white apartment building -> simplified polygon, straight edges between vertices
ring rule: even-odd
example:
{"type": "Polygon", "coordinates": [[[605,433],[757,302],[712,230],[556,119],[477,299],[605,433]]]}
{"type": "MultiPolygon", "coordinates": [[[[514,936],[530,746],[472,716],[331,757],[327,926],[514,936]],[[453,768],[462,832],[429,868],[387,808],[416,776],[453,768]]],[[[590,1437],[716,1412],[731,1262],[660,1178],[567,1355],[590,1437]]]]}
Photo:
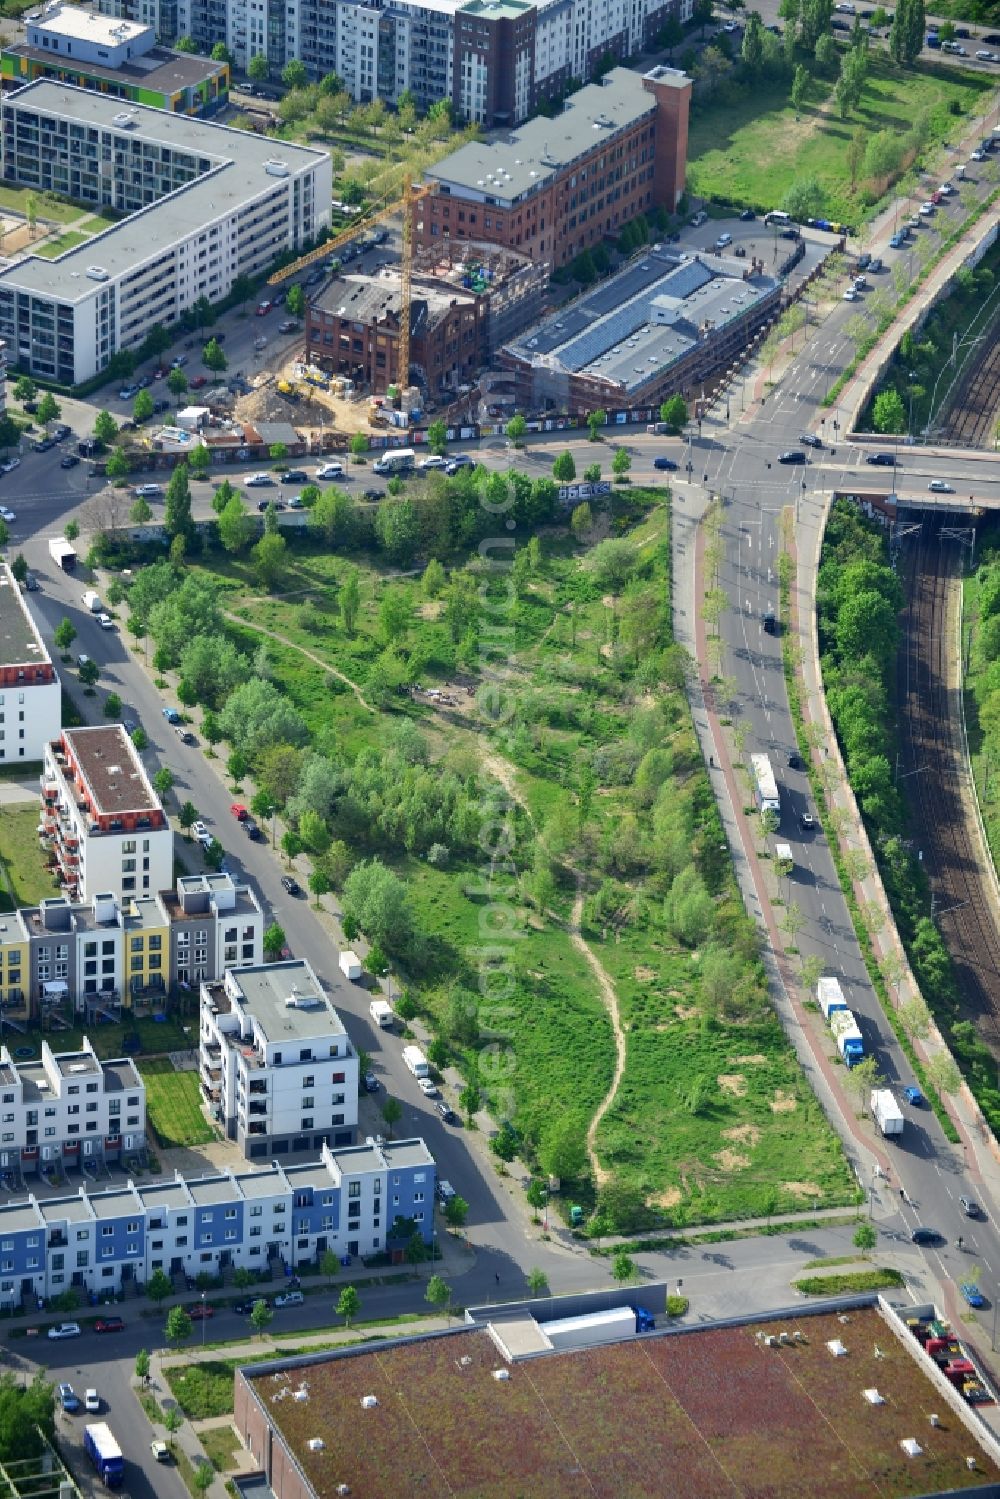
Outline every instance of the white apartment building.
{"type": "Polygon", "coordinates": [[[124,214],[122,221],[54,259],[29,256],[0,273],[0,332],[20,370],[67,384],[79,383],[105,368],[116,351],[138,346],[155,323],[168,327],[202,296],[214,303],[227,295],[238,276],[259,277],[282,252],[301,248],[329,223],[333,173],[329,153],[264,138],[201,119],[185,117],[48,80],[39,80],[5,97],[2,116],[5,178],[22,186],[124,214]]]}
{"type": "Polygon", "coordinates": [[[237,1141],[248,1159],[269,1160],[279,1155],[352,1144],[358,1117],[358,1059],[340,1018],[307,961],[293,960],[229,970],[221,981],[202,984],[200,1011],[200,1073],[203,1093],[230,1138],[237,1141]]]}
{"type": "Polygon", "coordinates": [[[44,744],[42,783],[42,829],[56,860],[63,888],[71,900],[89,901],[104,894],[119,902],[153,894],[170,886],[173,872],[173,836],[167,818],[129,736],[121,725],[68,729],[44,744]]]}
{"type": "Polygon", "coordinates": [[[61,723],[61,686],[50,657],[18,585],[6,563],[0,565],[0,764],[42,761],[44,744],[59,734],[61,723]]]}
{"type": "Polygon", "coordinates": [[[40,1060],[16,1061],[5,1046],[0,1047],[0,1184],[6,1193],[17,1190],[26,1176],[39,1174],[54,1182],[63,1178],[69,1169],[80,1169],[95,1179],[106,1163],[118,1164],[141,1155],[145,1147],[145,1086],[131,1058],[100,1061],[86,1036],[78,1052],[57,1053],[43,1040],[40,1060]]]}

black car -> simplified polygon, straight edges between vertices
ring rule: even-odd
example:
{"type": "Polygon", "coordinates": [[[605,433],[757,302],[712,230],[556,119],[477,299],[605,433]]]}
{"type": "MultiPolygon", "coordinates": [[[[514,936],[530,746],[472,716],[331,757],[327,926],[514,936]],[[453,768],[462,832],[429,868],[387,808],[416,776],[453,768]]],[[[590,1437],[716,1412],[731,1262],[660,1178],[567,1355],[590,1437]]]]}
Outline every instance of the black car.
{"type": "Polygon", "coordinates": [[[790,450],[779,454],[778,461],[781,464],[804,464],[806,461],[806,456],[802,451],[790,450]]]}
{"type": "Polygon", "coordinates": [[[380,1086],[378,1079],[374,1073],[369,1071],[364,1074],[363,1081],[363,1085],[366,1092],[370,1094],[378,1092],[380,1086]]]}
{"type": "Polygon", "coordinates": [[[297,881],[292,877],[288,875],[282,875],[280,881],[282,887],[290,896],[297,896],[301,894],[301,888],[297,881]]]}
{"type": "Polygon", "coordinates": [[[777,634],[777,623],[775,614],[773,609],[768,609],[763,613],[762,623],[765,633],[772,635],[777,634]]]}
{"type": "Polygon", "coordinates": [[[32,415],[37,414],[38,408],[38,403],[35,399],[24,401],[23,406],[24,411],[32,415]]]}
{"type": "Polygon", "coordinates": [[[437,1111],[444,1122],[448,1124],[458,1124],[458,1117],[452,1108],[443,1100],[438,1100],[435,1105],[437,1111]]]}
{"type": "Polygon", "coordinates": [[[653,467],[658,470],[673,471],[677,470],[678,464],[669,457],[659,456],[653,459],[653,467]]]}
{"type": "Polygon", "coordinates": [[[817,825],[814,815],[807,811],[799,814],[799,824],[802,831],[809,832],[815,831],[817,825]]]}
{"type": "Polygon", "coordinates": [[[800,239],[801,235],[799,230],[793,227],[789,227],[781,231],[780,237],[786,239],[796,241],[800,239]]]}
{"type": "Polygon", "coordinates": [[[79,464],[80,458],[75,454],[70,453],[63,456],[60,463],[61,468],[66,469],[72,468],[79,464]]]}
{"type": "Polygon", "coordinates": [[[250,841],[261,841],[262,835],[259,827],[253,819],[247,818],[242,823],[243,830],[250,841]]]}
{"type": "Polygon", "coordinates": [[[380,501],[383,497],[384,492],[382,490],[373,488],[368,488],[363,491],[363,499],[371,501],[380,501]]]}
{"type": "Polygon", "coordinates": [[[280,476],[280,481],[282,484],[303,483],[308,482],[308,476],[305,470],[298,469],[289,469],[280,476]]]}
{"type": "Polygon", "coordinates": [[[154,413],[163,413],[169,409],[170,403],[164,399],[158,399],[154,401],[153,407],[154,413]]]}
{"type": "Polygon", "coordinates": [[[896,464],[896,458],[894,453],[878,453],[868,454],[865,460],[868,465],[877,466],[887,466],[894,467],[896,464]]]}
{"type": "Polygon", "coordinates": [[[53,428],[52,435],[57,443],[63,441],[72,436],[72,429],[63,423],[53,428]]]}
{"type": "Polygon", "coordinates": [[[919,1245],[930,1244],[934,1244],[940,1242],[942,1236],[937,1230],[926,1227],[918,1226],[913,1229],[910,1236],[912,1242],[919,1245]]]}
{"type": "Polygon", "coordinates": [[[756,217],[755,211],[750,208],[746,208],[740,213],[739,217],[740,221],[746,222],[755,221],[756,217]]]}
{"type": "Polygon", "coordinates": [[[268,1298],[264,1296],[250,1297],[241,1299],[232,1303],[232,1310],[239,1315],[250,1315],[258,1301],[263,1301],[269,1305],[268,1298]]]}
{"type": "Polygon", "coordinates": [[[799,441],[803,444],[812,448],[821,450],[823,446],[822,440],[815,434],[808,433],[800,435],[799,441]]]}
{"type": "Polygon", "coordinates": [[[787,757],[787,767],[794,770],[802,770],[804,767],[801,756],[796,752],[790,752],[787,757]]]}
{"type": "Polygon", "coordinates": [[[267,500],[262,500],[257,503],[257,508],[260,513],[265,513],[268,507],[271,502],[267,500]]]}
{"type": "Polygon", "coordinates": [[[954,31],[954,35],[956,39],[970,39],[970,34],[968,28],[962,27],[956,27],[954,31]]]}

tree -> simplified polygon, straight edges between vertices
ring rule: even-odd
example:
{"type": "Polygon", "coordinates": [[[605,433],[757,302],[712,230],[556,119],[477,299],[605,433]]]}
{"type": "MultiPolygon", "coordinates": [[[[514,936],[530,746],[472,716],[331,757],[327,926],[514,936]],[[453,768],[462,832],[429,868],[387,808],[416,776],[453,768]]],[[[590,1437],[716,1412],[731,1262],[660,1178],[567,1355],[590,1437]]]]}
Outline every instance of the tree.
{"type": "Polygon", "coordinates": [[[535,1298],[544,1294],[550,1289],[546,1272],[538,1267],[533,1267],[527,1274],[526,1279],[529,1290],[535,1298]]]}
{"type": "Polygon", "coordinates": [[[171,1405],[165,1412],[163,1418],[165,1427],[171,1439],[171,1447],[173,1444],[173,1437],[183,1424],[184,1417],[179,1407],[175,1405],[171,1405]]]}
{"type": "Polygon", "coordinates": [[[664,422],[672,432],[679,432],[688,422],[688,410],[685,402],[680,395],[673,395],[661,404],[659,414],[660,420],[664,422]]]}
{"type": "Polygon", "coordinates": [[[288,290],[285,303],[286,309],[290,316],[300,319],[304,317],[306,308],[306,299],[304,289],[300,284],[295,283],[288,290]]]}
{"type": "Polygon", "coordinates": [[[191,473],[197,478],[204,479],[207,475],[212,463],[211,451],[204,442],[199,441],[188,456],[188,462],[191,473]]]}
{"type": "Polygon", "coordinates": [[[351,436],[348,446],[351,457],[357,462],[362,461],[368,452],[368,439],[365,433],[361,432],[356,432],[351,436]]]}
{"type": "Polygon", "coordinates": [[[150,1355],[147,1349],[140,1349],[135,1356],[134,1371],[136,1376],[144,1385],[148,1382],[150,1374],[150,1355]]]}
{"type": "Polygon", "coordinates": [[[408,589],[400,587],[388,588],[383,594],[379,610],[380,626],[383,638],[388,645],[394,645],[404,640],[413,620],[413,609],[411,597],[408,589]]]}
{"type": "Polygon", "coordinates": [[[225,371],[228,366],[228,359],[217,339],[212,337],[204,347],[202,354],[202,363],[210,370],[217,373],[225,371]]]}
{"type": "Polygon", "coordinates": [[[593,515],[591,506],[586,500],[573,508],[570,520],[570,529],[577,542],[582,545],[594,527],[593,515]]]}
{"type": "Polygon", "coordinates": [[[429,1279],[425,1293],[425,1300],[437,1309],[445,1309],[450,1322],[451,1289],[440,1275],[434,1274],[429,1279]]]}
{"type": "Polygon", "coordinates": [[[182,462],[174,470],[168,483],[165,497],[164,528],[171,539],[179,535],[187,538],[193,531],[190,490],[187,464],[182,462]]]}
{"type": "Polygon", "coordinates": [[[457,1194],[448,1200],[444,1207],[444,1215],[449,1228],[462,1228],[466,1221],[469,1209],[467,1201],[457,1194]]]}
{"type": "Polygon", "coordinates": [[[105,446],[111,445],[118,433],[118,428],[114,419],[107,410],[101,410],[95,419],[93,429],[93,436],[105,446]]]}
{"type": "Polygon", "coordinates": [[[393,1096],[387,1095],[381,1107],[382,1116],[386,1124],[390,1139],[392,1138],[394,1126],[399,1122],[403,1113],[401,1102],[393,1096]]]}
{"type": "Polygon", "coordinates": [[[283,535],[273,533],[264,535],[252,550],[255,570],[261,585],[272,591],[277,587],[284,576],[287,565],[287,544],[283,535]]]}
{"type": "Polygon", "coordinates": [[[331,887],[330,879],[322,869],[313,869],[308,878],[308,886],[315,899],[316,906],[320,906],[321,898],[330,891],[331,887]]]}
{"type": "Polygon", "coordinates": [[[886,388],[876,396],[873,407],[873,420],[876,430],[885,434],[900,434],[906,430],[907,414],[902,398],[896,388],[886,388]]]}
{"type": "Polygon", "coordinates": [[[20,375],[13,385],[13,394],[16,399],[22,402],[34,400],[37,394],[37,385],[31,378],[25,375],[20,375]]]}
{"type": "Polygon", "coordinates": [[[353,637],[360,605],[360,584],[358,570],[352,567],[345,576],[340,592],[340,605],[345,631],[349,637],[353,637]]]}
{"type": "Polygon", "coordinates": [[[152,516],[152,510],[147,500],[142,496],[138,496],[134,501],[129,510],[129,519],[133,525],[142,526],[148,523],[152,516]]]}
{"type": "Polygon", "coordinates": [[[198,817],[198,813],[197,809],[189,799],[184,801],[179,810],[178,815],[178,821],[185,833],[189,835],[189,831],[198,817]]]}
{"type": "Polygon", "coordinates": [[[304,63],[298,59],[291,59],[283,68],[281,78],[284,87],[289,90],[305,88],[308,82],[308,75],[304,63]]]}
{"type": "Polygon", "coordinates": [[[391,954],[399,953],[408,943],[413,931],[413,917],[408,894],[404,883],[377,858],[357,864],[345,882],[342,901],[344,914],[351,917],[371,942],[376,942],[391,954]]]}
{"type": "Polygon", "coordinates": [[[361,1301],[359,1293],[353,1285],[346,1285],[341,1290],[336,1307],[336,1313],[344,1318],[346,1326],[350,1327],[351,1322],[357,1315],[360,1309],[361,1301]]]}
{"type": "Polygon", "coordinates": [[[526,1200],[536,1215],[546,1205],[548,1194],[545,1184],[535,1177],[529,1182],[526,1192],[526,1200]]]}
{"type": "Polygon", "coordinates": [[[618,1283],[623,1285],[632,1282],[638,1278],[635,1262],[627,1252],[622,1250],[614,1255],[612,1267],[612,1276],[618,1283]]]}
{"type": "Polygon", "coordinates": [[[439,456],[445,454],[447,443],[447,426],[443,419],[436,419],[429,424],[427,431],[427,445],[430,452],[439,456]]]}
{"type": "Polygon", "coordinates": [[[62,652],[68,652],[77,636],[77,631],[68,617],[64,617],[56,629],[53,637],[56,647],[62,652]]]}
{"type": "Polygon", "coordinates": [[[798,118],[811,82],[809,70],[802,64],[796,66],[792,81],[790,93],[790,102],[798,118]]]}
{"type": "Polygon", "coordinates": [[[875,1247],[877,1240],[877,1233],[873,1225],[869,1222],[860,1222],[857,1227],[853,1236],[853,1242],[854,1246],[866,1253],[875,1247]]]}
{"type": "Polygon", "coordinates": [[[153,787],[161,797],[166,796],[172,788],[174,783],[174,774],[169,767],[164,766],[157,770],[153,778],[153,787]]]}
{"type": "Polygon", "coordinates": [[[831,33],[825,32],[817,39],[814,50],[814,55],[817,66],[825,72],[831,72],[836,62],[837,56],[836,44],[831,33]]]}
{"type": "Polygon", "coordinates": [[[596,442],[601,440],[601,430],[607,423],[607,412],[603,409],[597,409],[588,414],[587,421],[589,441],[596,442]]]}
{"type": "Polygon", "coordinates": [[[925,1064],[925,1070],[928,1081],[940,1097],[945,1094],[956,1093],[961,1083],[961,1075],[957,1066],[948,1052],[940,1051],[930,1056],[925,1064]]]}
{"type": "Polygon", "coordinates": [[[46,427],[51,423],[58,420],[61,414],[61,409],[51,392],[46,391],[41,398],[36,415],[40,423],[46,427]]]}
{"type": "Polygon", "coordinates": [[[459,1094],[458,1101],[461,1108],[466,1117],[467,1123],[471,1125],[475,1114],[479,1111],[482,1105],[480,1090],[476,1084],[470,1082],[465,1085],[459,1094]]]}
{"type": "Polygon", "coordinates": [[[539,1151],[540,1164],[548,1176],[572,1181],[582,1176],[587,1166],[587,1157],[585,1133],[578,1119],[568,1115],[557,1119],[549,1125],[543,1135],[539,1151]]]}
{"type": "Polygon", "coordinates": [[[248,78],[255,83],[262,83],[268,80],[269,74],[269,66],[266,56],[257,54],[250,58],[247,68],[248,78]]]}
{"type": "Polygon", "coordinates": [[[107,477],[115,483],[119,483],[127,479],[130,469],[130,462],[122,446],[116,446],[106,461],[105,469],[107,477]]]}
{"type": "Polygon", "coordinates": [[[250,1321],[256,1333],[260,1335],[273,1319],[273,1310],[266,1299],[260,1298],[254,1302],[250,1316],[250,1321]]]}
{"type": "Polygon", "coordinates": [[[133,405],[133,419],[138,423],[145,423],[154,413],[154,405],[152,396],[147,389],[141,389],[136,396],[133,405]]]}
{"type": "Polygon", "coordinates": [[[825,196],[823,190],[815,178],[804,178],[794,180],[787,190],[782,200],[782,208],[794,219],[801,222],[811,217],[818,217],[822,214],[825,196]]]}
{"type": "Polygon", "coordinates": [[[182,396],[187,392],[189,384],[187,376],[182,369],[176,368],[169,371],[166,381],[168,389],[177,399],[179,404],[182,396]]]}
{"type": "Polygon", "coordinates": [[[206,1493],[215,1481],[216,1473],[214,1465],[209,1460],[203,1460],[194,1470],[193,1480],[195,1489],[201,1493],[206,1493]]]}
{"type": "Polygon", "coordinates": [[[192,1320],[183,1307],[178,1305],[171,1308],[168,1313],[165,1328],[165,1335],[168,1342],[174,1344],[179,1344],[187,1341],[191,1337],[193,1329],[192,1320]]]}
{"type": "Polygon", "coordinates": [[[14,577],[22,586],[26,581],[29,569],[26,558],[23,553],[19,552],[16,556],[11,564],[11,570],[14,577]]]}
{"type": "Polygon", "coordinates": [[[572,454],[567,450],[556,457],[553,466],[553,477],[560,484],[572,483],[576,477],[576,467],[572,454]]]}
{"type": "Polygon", "coordinates": [[[619,447],[615,452],[612,462],[612,469],[617,483],[626,483],[632,464],[631,456],[625,447],[619,447]]]}
{"type": "Polygon", "coordinates": [[[278,923],[272,922],[265,930],[262,941],[263,949],[266,957],[273,960],[280,958],[286,943],[286,937],[283,929],[278,923]]]}
{"type": "Polygon", "coordinates": [[[519,413],[515,413],[505,425],[505,436],[514,444],[515,448],[521,448],[527,429],[527,423],[525,417],[519,413]]]}
{"type": "Polygon", "coordinates": [[[741,46],[741,60],[752,77],[759,73],[763,64],[764,50],[764,30],[761,16],[757,11],[751,11],[747,18],[741,46]]]}
{"type": "Polygon", "coordinates": [[[219,538],[225,550],[235,555],[242,553],[250,543],[256,529],[254,520],[239,495],[234,493],[219,515],[218,520],[219,538]]]}

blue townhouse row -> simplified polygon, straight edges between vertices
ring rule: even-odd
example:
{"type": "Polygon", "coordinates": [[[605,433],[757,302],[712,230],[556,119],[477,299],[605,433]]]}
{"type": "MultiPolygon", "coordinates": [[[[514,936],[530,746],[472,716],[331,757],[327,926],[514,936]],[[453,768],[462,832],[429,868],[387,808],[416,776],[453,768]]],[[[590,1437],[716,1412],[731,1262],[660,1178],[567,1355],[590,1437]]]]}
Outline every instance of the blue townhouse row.
{"type": "Polygon", "coordinates": [[[340,1150],[323,1146],[318,1161],[221,1172],[189,1180],[178,1174],[171,1180],[91,1192],[83,1185],[77,1194],[43,1199],[33,1197],[0,1204],[0,1305],[9,1306],[58,1295],[70,1287],[99,1296],[147,1283],[154,1270],[193,1276],[239,1268],[265,1271],[280,1262],[294,1269],[315,1261],[329,1249],[341,1257],[393,1252],[403,1247],[391,1237],[397,1219],[412,1220],[428,1245],[432,1242],[436,1167],[428,1147],[421,1138],[393,1141],[373,1139],[340,1150]]]}

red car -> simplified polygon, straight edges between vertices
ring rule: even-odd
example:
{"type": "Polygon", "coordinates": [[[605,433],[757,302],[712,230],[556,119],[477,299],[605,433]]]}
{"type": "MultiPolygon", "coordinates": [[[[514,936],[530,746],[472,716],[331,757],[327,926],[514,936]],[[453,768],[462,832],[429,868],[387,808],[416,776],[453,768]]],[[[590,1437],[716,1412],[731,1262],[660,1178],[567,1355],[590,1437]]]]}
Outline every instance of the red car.
{"type": "Polygon", "coordinates": [[[124,1330],[124,1322],[122,1318],[117,1316],[112,1316],[105,1318],[98,1318],[94,1324],[94,1331],[97,1333],[110,1333],[124,1330]]]}
{"type": "Polygon", "coordinates": [[[238,820],[242,822],[246,820],[248,816],[248,812],[246,806],[235,801],[230,808],[231,814],[238,820]]]}
{"type": "Polygon", "coordinates": [[[206,375],[199,375],[192,378],[189,383],[191,389],[199,389],[205,386],[208,383],[206,375]]]}
{"type": "Polygon", "coordinates": [[[187,1308],[188,1317],[193,1321],[199,1321],[209,1319],[214,1316],[214,1308],[209,1304],[199,1302],[187,1308]]]}
{"type": "Polygon", "coordinates": [[[261,317],[265,316],[271,310],[272,304],[269,300],[265,299],[259,303],[256,309],[256,316],[261,317]]]}

